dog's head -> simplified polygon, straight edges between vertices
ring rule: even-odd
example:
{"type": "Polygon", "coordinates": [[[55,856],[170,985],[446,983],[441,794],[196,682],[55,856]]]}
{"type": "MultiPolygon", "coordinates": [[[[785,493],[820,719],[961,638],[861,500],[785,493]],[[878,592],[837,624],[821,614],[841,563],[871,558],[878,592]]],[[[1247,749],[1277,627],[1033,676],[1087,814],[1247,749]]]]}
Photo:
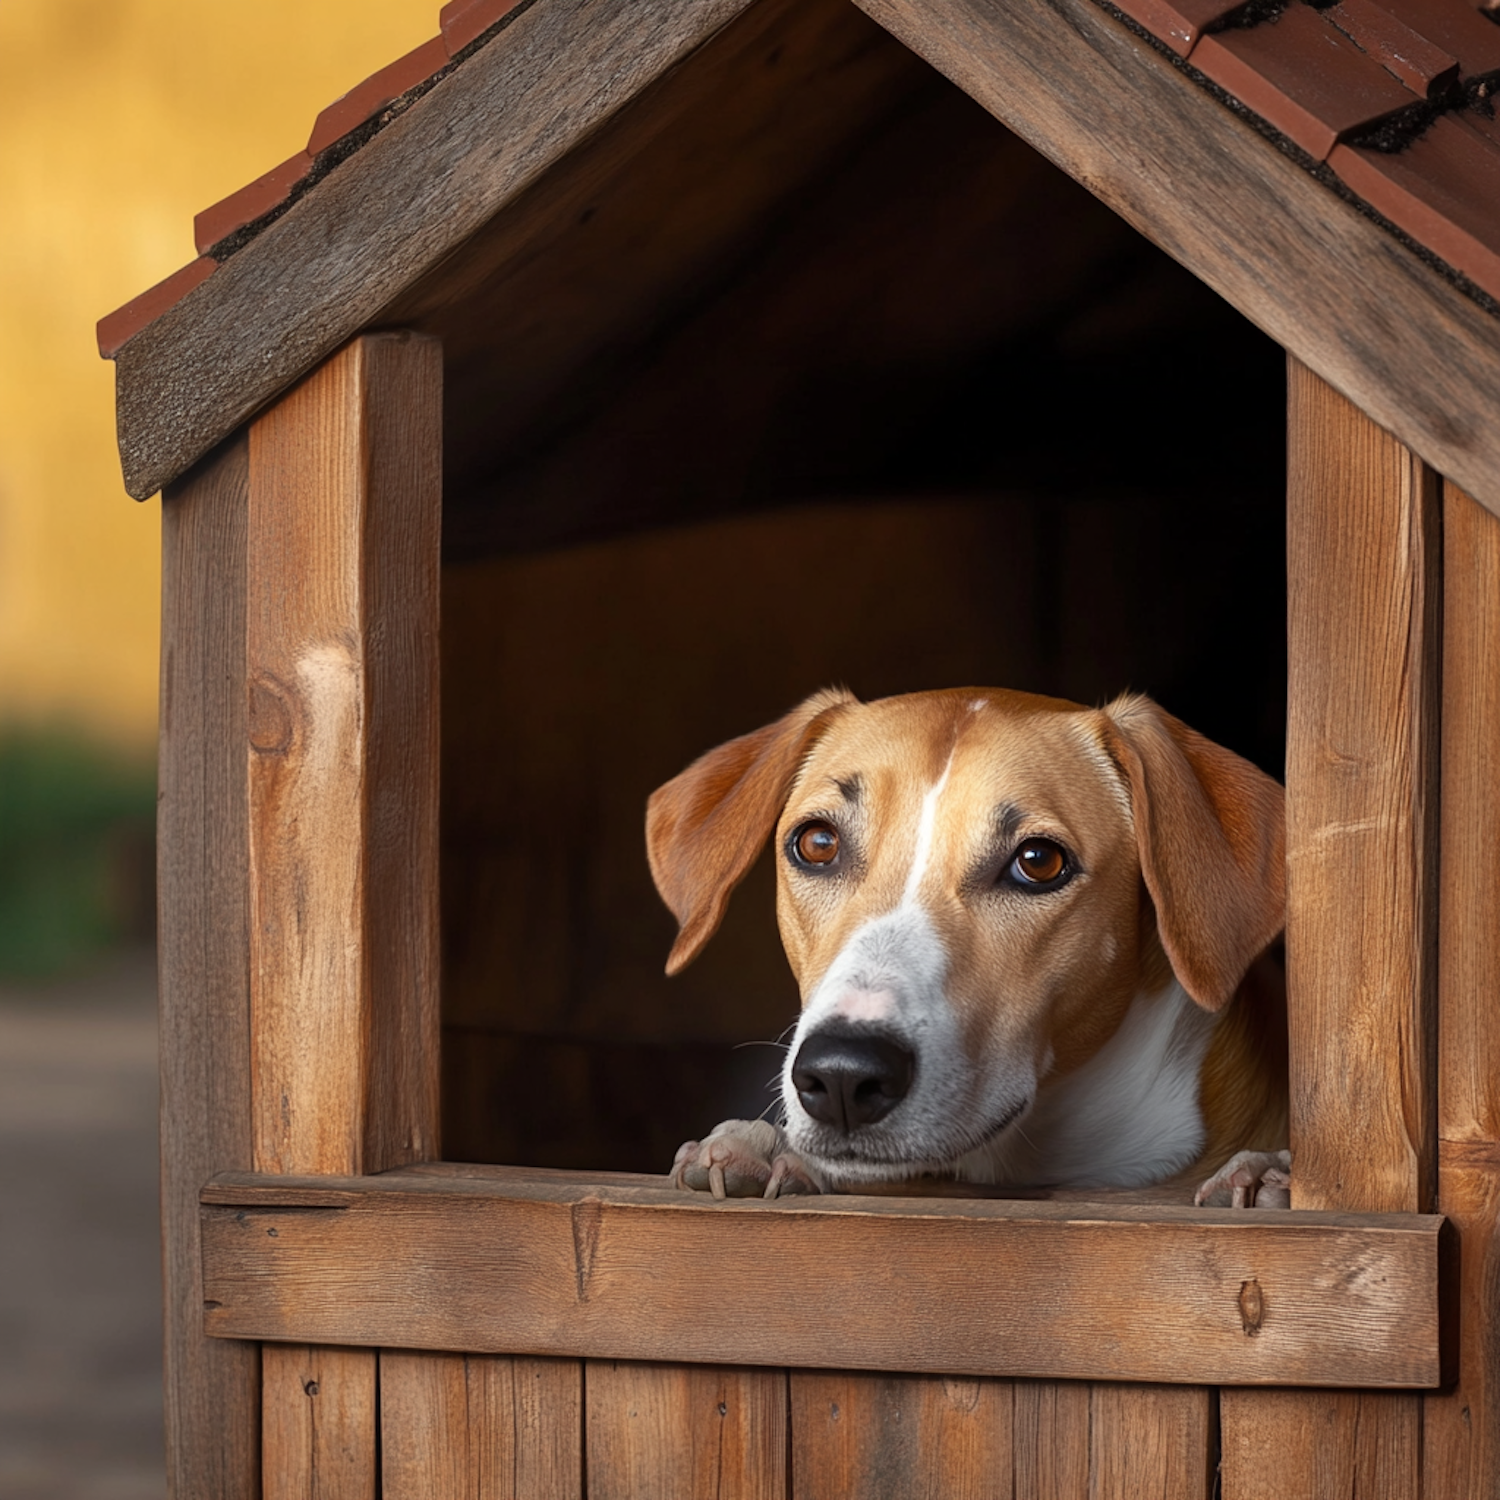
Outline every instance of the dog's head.
{"type": "Polygon", "coordinates": [[[658,889],[681,925],[667,968],[674,974],[698,953],[720,923],[729,895],[775,830],[780,931],[804,1004],[782,1082],[792,1146],[835,1180],[859,1181],[941,1170],[1001,1135],[1031,1104],[1041,1081],[1079,1068],[1115,1033],[1137,993],[1177,980],[1205,1010],[1220,1009],[1284,922],[1283,795],[1279,784],[1137,695],[1096,710],[1037,696],[983,689],[919,693],[862,704],[843,691],[820,692],[774,724],[710,751],[650,798],[647,848],[658,889]]]}

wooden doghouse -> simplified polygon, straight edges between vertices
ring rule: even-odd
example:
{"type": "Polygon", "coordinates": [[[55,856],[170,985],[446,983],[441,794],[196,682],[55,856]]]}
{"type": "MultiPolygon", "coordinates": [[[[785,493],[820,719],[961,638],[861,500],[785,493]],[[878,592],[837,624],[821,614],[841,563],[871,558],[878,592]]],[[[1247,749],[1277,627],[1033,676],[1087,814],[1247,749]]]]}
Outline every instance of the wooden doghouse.
{"type": "Polygon", "coordinates": [[[200,260],[100,325],[118,372],[121,454],[132,494],[165,490],[160,873],[168,1459],[175,1496],[1015,1496],[1374,1497],[1482,1500],[1500,1491],[1500,520],[1500,132],[1487,95],[1500,70],[1500,27],[1459,0],[1234,6],[1225,0],[556,0],[454,0],[436,38],[324,111],[305,153],[198,218],[200,260]],[[1136,1193],[1081,1202],[869,1199],[713,1204],[599,1168],[663,1171],[677,1140],[752,1102],[775,1064],[730,1044],[775,1033],[795,1012],[760,872],[700,968],[667,983],[668,919],[651,898],[639,837],[643,794],[708,745],[763,721],[833,675],[865,695],[978,680],[1090,698],[1133,685],[1272,769],[1287,775],[1293,1212],[1203,1212],[1136,1193]]]}

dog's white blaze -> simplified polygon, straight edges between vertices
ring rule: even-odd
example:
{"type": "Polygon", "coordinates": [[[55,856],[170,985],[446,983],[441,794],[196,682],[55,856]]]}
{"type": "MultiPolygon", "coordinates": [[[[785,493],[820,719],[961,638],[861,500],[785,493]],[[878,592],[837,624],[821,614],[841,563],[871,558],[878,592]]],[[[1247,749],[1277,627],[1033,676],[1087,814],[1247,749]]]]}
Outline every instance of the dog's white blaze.
{"type": "Polygon", "coordinates": [[[847,1020],[882,1020],[891,1016],[895,1009],[895,1000],[890,991],[852,988],[843,992],[832,1006],[831,1014],[847,1020]]]}
{"type": "Polygon", "coordinates": [[[948,782],[955,751],[950,756],[939,779],[925,792],[919,817],[912,865],[902,895],[901,903],[903,907],[913,904],[931,855],[938,802],[948,782]]]}

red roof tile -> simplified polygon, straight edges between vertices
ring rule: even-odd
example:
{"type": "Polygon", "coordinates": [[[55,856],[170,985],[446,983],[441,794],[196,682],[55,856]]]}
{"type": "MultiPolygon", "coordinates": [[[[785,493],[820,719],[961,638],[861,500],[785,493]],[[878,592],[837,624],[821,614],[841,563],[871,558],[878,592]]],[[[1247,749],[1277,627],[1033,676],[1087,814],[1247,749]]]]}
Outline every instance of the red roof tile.
{"type": "Polygon", "coordinates": [[[1418,97],[1357,46],[1324,15],[1298,0],[1294,0],[1278,17],[1247,28],[1236,28],[1204,36],[1190,54],[1191,63],[1315,158],[1323,161],[1340,137],[1419,102],[1418,97]]]}
{"type": "Polygon", "coordinates": [[[1458,79],[1459,65],[1455,58],[1400,21],[1375,0],[1341,0],[1323,13],[1364,51],[1374,57],[1411,90],[1429,98],[1446,93],[1458,79]]]}
{"type": "Polygon", "coordinates": [[[440,13],[440,25],[444,42],[450,56],[454,56],[476,39],[518,5],[521,0],[449,0],[440,13]]]}
{"type": "Polygon", "coordinates": [[[1400,21],[1458,60],[1463,79],[1472,79],[1500,71],[1500,26],[1483,15],[1465,0],[1379,0],[1380,5],[1400,21]]]}
{"type": "Polygon", "coordinates": [[[1204,31],[1242,5],[1245,0],[1113,0],[1119,9],[1180,55],[1187,57],[1204,31]]]}
{"type": "Polygon", "coordinates": [[[305,151],[298,154],[249,184],[198,214],[194,221],[195,245],[202,255],[228,235],[259,218],[284,201],[294,186],[304,178],[311,169],[312,159],[305,151]]]}
{"type": "Polygon", "coordinates": [[[439,35],[372,75],[326,108],[317,116],[307,147],[308,154],[314,156],[378,114],[397,98],[426,80],[449,63],[449,54],[443,38],[439,35]]]}
{"type": "Polygon", "coordinates": [[[200,257],[100,320],[95,330],[101,357],[109,359],[135,334],[166,312],[211,275],[218,266],[212,258],[200,257]]]}
{"type": "Polygon", "coordinates": [[[1329,158],[1329,165],[1350,188],[1381,214],[1493,296],[1500,297],[1500,140],[1491,140],[1471,123],[1466,113],[1442,116],[1410,146],[1398,153],[1384,153],[1365,148],[1338,146],[1329,158]]]}

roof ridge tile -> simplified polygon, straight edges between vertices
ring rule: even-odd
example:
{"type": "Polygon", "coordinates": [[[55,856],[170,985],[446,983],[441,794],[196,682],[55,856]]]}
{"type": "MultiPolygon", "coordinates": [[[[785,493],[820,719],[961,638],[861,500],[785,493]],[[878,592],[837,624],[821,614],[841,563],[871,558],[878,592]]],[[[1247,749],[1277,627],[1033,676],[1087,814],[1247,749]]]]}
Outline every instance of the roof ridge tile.
{"type": "Polygon", "coordinates": [[[99,320],[96,326],[96,335],[101,358],[112,359],[129,339],[179,302],[214,273],[218,263],[210,257],[201,256],[99,320]]]}
{"type": "Polygon", "coordinates": [[[321,111],[314,123],[306,149],[307,155],[314,157],[375,116],[406,93],[452,64],[447,45],[441,33],[369,76],[321,111]]]}
{"type": "Polygon", "coordinates": [[[519,4],[522,0],[449,0],[441,9],[439,21],[442,36],[450,57],[454,57],[495,25],[519,4]]]}
{"type": "Polygon", "coordinates": [[[312,171],[313,159],[306,151],[299,151],[296,155],[197,214],[194,220],[195,245],[200,254],[207,254],[231,234],[265,215],[286,200],[293,190],[312,171]]]}

